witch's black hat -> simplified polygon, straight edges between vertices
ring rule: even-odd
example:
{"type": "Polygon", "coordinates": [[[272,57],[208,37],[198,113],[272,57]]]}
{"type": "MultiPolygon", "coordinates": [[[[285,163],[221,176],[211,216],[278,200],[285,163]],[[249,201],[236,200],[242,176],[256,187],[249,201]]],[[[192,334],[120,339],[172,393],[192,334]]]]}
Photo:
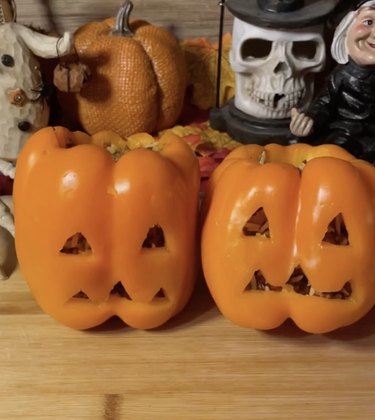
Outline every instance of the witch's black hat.
{"type": "Polygon", "coordinates": [[[356,10],[360,7],[365,3],[369,1],[370,0],[363,0],[355,2],[354,9],[355,10],[356,10]]]}
{"type": "Polygon", "coordinates": [[[297,28],[306,27],[322,23],[334,13],[336,8],[342,0],[253,0],[227,0],[226,4],[231,13],[236,17],[243,21],[260,26],[276,28],[297,28]]]}

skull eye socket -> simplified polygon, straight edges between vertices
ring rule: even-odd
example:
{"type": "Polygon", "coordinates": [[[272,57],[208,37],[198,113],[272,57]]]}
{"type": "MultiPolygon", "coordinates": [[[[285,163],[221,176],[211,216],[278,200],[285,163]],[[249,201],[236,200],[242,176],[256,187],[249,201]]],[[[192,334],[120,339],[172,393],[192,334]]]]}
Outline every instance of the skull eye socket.
{"type": "Polygon", "coordinates": [[[332,220],[329,224],[326,232],[323,239],[323,243],[327,243],[335,245],[345,246],[349,246],[349,236],[344,220],[342,213],[340,213],[334,218],[332,220]]]}
{"type": "Polygon", "coordinates": [[[241,56],[243,60],[247,60],[259,58],[264,58],[268,57],[271,52],[272,48],[272,41],[261,39],[251,39],[244,42],[241,47],[241,56]]]}
{"type": "Polygon", "coordinates": [[[153,225],[149,230],[146,237],[144,241],[143,240],[142,248],[158,248],[165,247],[165,239],[163,230],[160,225],[153,225]]]}
{"type": "Polygon", "coordinates": [[[248,219],[244,226],[242,230],[245,236],[263,236],[267,238],[271,238],[268,219],[262,206],[248,219]]]}
{"type": "Polygon", "coordinates": [[[292,47],[292,53],[295,58],[299,59],[303,59],[312,60],[315,56],[318,48],[318,44],[314,41],[294,41],[292,47]]]}
{"type": "Polygon", "coordinates": [[[64,246],[61,248],[60,253],[67,254],[81,255],[83,254],[87,255],[92,253],[92,249],[88,241],[84,235],[80,232],[77,232],[66,240],[64,246]]]}

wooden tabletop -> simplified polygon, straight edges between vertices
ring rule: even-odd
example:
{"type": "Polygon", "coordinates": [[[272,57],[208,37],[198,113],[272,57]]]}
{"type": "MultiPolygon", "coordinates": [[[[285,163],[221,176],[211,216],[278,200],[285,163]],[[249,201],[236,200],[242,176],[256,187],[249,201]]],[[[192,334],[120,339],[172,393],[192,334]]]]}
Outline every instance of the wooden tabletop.
{"type": "Polygon", "coordinates": [[[254,419],[258,418],[335,419],[374,419],[375,407],[375,310],[353,326],[323,336],[303,333],[290,322],[271,332],[265,332],[241,328],[230,323],[218,312],[203,283],[199,282],[191,301],[182,313],[162,327],[151,331],[134,330],[113,319],[101,327],[90,331],[76,331],[60,325],[41,311],[31,295],[19,270],[9,280],[0,282],[0,419],[106,419],[254,419]]]}

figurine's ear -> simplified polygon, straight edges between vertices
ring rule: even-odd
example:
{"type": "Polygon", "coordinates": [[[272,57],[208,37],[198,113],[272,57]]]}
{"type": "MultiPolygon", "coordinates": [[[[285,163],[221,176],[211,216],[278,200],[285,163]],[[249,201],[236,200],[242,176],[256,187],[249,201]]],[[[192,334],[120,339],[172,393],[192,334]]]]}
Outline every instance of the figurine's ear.
{"type": "Polygon", "coordinates": [[[1,1],[0,2],[0,24],[3,24],[9,22],[14,22],[16,19],[16,6],[14,0],[9,0],[5,1],[3,0],[1,1]]]}
{"type": "Polygon", "coordinates": [[[59,37],[61,38],[46,35],[39,33],[23,25],[15,23],[12,23],[12,28],[20,38],[24,41],[26,45],[36,56],[44,58],[54,58],[68,54],[72,51],[73,38],[72,34],[66,32],[63,37],[59,37]]]}

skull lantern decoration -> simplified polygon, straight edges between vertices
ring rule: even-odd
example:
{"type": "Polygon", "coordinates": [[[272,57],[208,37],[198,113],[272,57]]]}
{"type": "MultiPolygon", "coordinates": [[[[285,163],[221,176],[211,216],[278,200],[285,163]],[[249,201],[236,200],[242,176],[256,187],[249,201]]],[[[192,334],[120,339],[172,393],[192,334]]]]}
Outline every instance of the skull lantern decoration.
{"type": "MultiPolygon", "coordinates": [[[[142,147],[129,150],[115,161],[110,154],[91,143],[91,138],[83,133],[73,133],[61,127],[47,127],[33,135],[22,150],[18,161],[14,189],[14,198],[16,233],[16,247],[21,269],[36,299],[44,311],[67,326],[83,329],[99,325],[112,316],[118,316],[129,326],[146,329],[161,325],[183,308],[191,294],[195,278],[196,258],[196,230],[199,184],[199,169],[197,160],[188,145],[178,137],[170,134],[161,137],[153,149],[142,147]]],[[[115,133],[104,132],[105,142],[114,145],[115,133]]],[[[140,146],[146,134],[140,134],[137,140],[140,146]]]]}
{"type": "Polygon", "coordinates": [[[313,333],[324,333],[354,323],[368,312],[375,303],[375,204],[373,199],[375,190],[375,168],[365,161],[357,160],[339,147],[332,145],[314,147],[304,144],[286,146],[271,144],[263,147],[259,145],[248,145],[238,148],[229,155],[214,172],[209,182],[204,203],[205,219],[202,234],[202,262],[205,278],[213,298],[224,315],[238,325],[260,329],[271,329],[280,325],[289,317],[303,330],[313,333]]]}
{"type": "Polygon", "coordinates": [[[283,119],[288,118],[293,107],[305,109],[312,99],[314,83],[313,73],[321,71],[324,67],[326,57],[324,40],[321,33],[323,28],[319,26],[305,30],[284,31],[268,28],[262,28],[242,21],[236,18],[234,22],[233,35],[233,46],[230,56],[231,65],[236,75],[236,85],[235,104],[236,108],[254,117],[274,119],[283,119]]]}
{"type": "Polygon", "coordinates": [[[320,72],[324,69],[326,60],[326,48],[323,36],[325,20],[332,14],[340,0],[305,2],[301,0],[227,0],[226,5],[234,16],[232,48],[230,54],[230,63],[235,75],[236,82],[234,99],[221,109],[212,111],[211,124],[219,130],[226,131],[236,139],[245,143],[266,143],[272,141],[286,144],[289,133],[289,121],[292,108],[306,109],[313,98],[315,73],[320,72]]]}

